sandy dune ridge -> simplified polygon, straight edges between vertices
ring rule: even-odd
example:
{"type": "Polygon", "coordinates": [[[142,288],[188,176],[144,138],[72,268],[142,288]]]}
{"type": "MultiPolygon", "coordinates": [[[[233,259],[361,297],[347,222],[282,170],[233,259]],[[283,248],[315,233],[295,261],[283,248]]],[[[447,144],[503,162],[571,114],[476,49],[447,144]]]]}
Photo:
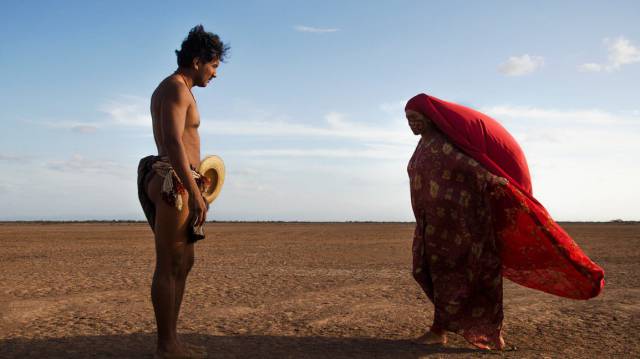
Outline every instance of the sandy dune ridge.
{"type": "MultiPolygon", "coordinates": [[[[421,334],[432,318],[432,306],[413,281],[410,271],[412,224],[394,223],[211,223],[207,225],[208,239],[196,245],[196,264],[189,280],[179,326],[186,340],[207,346],[210,358],[411,358],[430,357],[465,358],[474,357],[571,358],[640,357],[640,224],[611,223],[593,224],[568,223],[563,225],[595,262],[605,267],[607,284],[602,295],[591,301],[570,301],[505,282],[505,340],[518,351],[486,354],[469,347],[460,337],[454,336],[446,348],[430,348],[413,345],[407,340],[421,334]]],[[[4,223],[0,225],[0,315],[0,357],[107,357],[130,358],[150,357],[155,344],[155,326],[148,292],[154,263],[153,237],[145,223],[4,223]]]]}

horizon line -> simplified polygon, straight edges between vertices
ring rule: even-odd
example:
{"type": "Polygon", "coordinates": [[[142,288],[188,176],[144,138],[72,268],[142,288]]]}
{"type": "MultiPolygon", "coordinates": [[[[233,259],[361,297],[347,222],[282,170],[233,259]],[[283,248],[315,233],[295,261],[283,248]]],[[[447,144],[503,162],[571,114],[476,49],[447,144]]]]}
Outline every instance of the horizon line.
{"type": "MultiPolygon", "coordinates": [[[[211,220],[204,223],[285,223],[330,224],[368,223],[393,224],[412,224],[416,221],[386,221],[364,220],[325,221],[299,220],[211,220]]],[[[93,223],[138,223],[147,224],[148,222],[144,220],[132,220],[112,219],[110,220],[0,220],[0,225],[9,224],[31,223],[56,224],[80,224],[84,223],[88,224],[93,223]]],[[[640,223],[640,220],[627,220],[615,219],[606,221],[584,220],[564,220],[556,221],[556,223],[610,223],[614,224],[618,223],[631,224],[635,224],[640,223]]]]}

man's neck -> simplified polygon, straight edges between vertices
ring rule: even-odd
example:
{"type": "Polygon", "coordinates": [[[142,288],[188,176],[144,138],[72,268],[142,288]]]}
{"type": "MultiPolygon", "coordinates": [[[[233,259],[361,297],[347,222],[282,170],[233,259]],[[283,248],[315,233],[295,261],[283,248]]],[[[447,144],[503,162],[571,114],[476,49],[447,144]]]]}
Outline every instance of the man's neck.
{"type": "Polygon", "coordinates": [[[174,73],[180,76],[183,80],[189,89],[191,89],[194,85],[194,81],[192,77],[192,73],[191,69],[183,68],[178,68],[174,73]]]}

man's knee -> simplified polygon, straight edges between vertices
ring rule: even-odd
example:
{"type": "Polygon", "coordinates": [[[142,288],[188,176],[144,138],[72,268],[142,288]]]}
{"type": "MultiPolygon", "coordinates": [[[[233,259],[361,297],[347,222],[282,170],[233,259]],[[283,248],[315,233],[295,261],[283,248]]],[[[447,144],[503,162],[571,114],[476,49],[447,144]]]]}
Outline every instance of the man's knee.
{"type": "Polygon", "coordinates": [[[177,276],[182,277],[186,277],[191,270],[195,263],[195,258],[192,244],[181,243],[181,245],[174,252],[171,267],[172,273],[177,276]]]}
{"type": "Polygon", "coordinates": [[[185,270],[185,266],[189,264],[188,252],[185,249],[185,244],[177,243],[166,249],[158,252],[157,261],[157,269],[160,275],[165,275],[175,277],[184,275],[185,270]]]}
{"type": "Polygon", "coordinates": [[[172,275],[177,277],[178,276],[182,276],[184,272],[185,265],[187,261],[187,255],[183,249],[174,249],[171,254],[170,270],[172,275]]]}

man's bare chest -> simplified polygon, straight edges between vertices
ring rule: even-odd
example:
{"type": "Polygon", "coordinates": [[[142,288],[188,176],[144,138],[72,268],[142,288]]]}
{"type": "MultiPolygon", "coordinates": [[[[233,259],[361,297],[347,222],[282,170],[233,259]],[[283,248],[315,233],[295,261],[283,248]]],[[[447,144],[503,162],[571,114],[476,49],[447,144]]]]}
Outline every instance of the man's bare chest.
{"type": "Polygon", "coordinates": [[[193,128],[197,129],[200,125],[200,115],[197,106],[193,103],[188,109],[186,115],[185,124],[185,128],[193,128]]]}

